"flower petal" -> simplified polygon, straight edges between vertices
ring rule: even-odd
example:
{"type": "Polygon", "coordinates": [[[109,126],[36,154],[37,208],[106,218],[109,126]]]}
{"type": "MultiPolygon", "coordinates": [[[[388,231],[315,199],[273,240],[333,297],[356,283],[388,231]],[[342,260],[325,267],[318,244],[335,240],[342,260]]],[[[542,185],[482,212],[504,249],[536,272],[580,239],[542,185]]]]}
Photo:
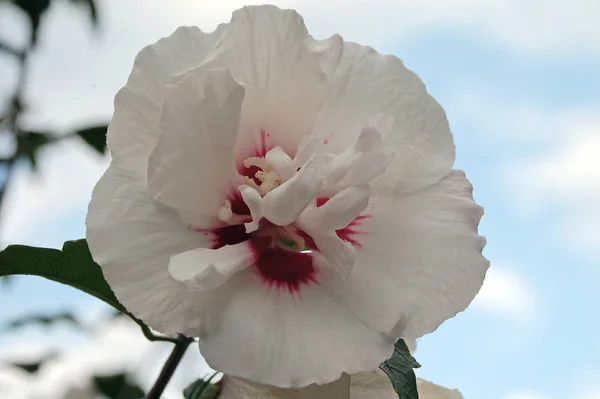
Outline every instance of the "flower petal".
{"type": "Polygon", "coordinates": [[[273,167],[278,174],[283,180],[287,180],[293,177],[296,172],[297,168],[294,168],[294,164],[293,161],[285,151],[280,147],[275,147],[268,151],[265,157],[265,161],[271,166],[273,167]]]}
{"type": "Polygon", "coordinates": [[[227,284],[236,284],[238,292],[230,292],[231,299],[221,311],[217,323],[199,339],[200,350],[211,367],[232,376],[240,376],[249,380],[286,388],[296,388],[306,386],[312,383],[325,384],[340,378],[342,372],[352,373],[376,368],[382,360],[390,357],[393,349],[393,341],[386,336],[371,329],[358,320],[343,303],[335,299],[318,284],[305,285],[300,292],[300,298],[271,289],[262,284],[259,276],[249,270],[235,274],[227,284]]]}
{"type": "Polygon", "coordinates": [[[320,279],[324,287],[329,285],[343,296],[346,303],[360,319],[376,330],[386,333],[392,333],[393,337],[415,338],[434,331],[441,323],[466,308],[480,289],[489,263],[481,254],[486,239],[477,234],[477,226],[482,214],[482,208],[475,204],[472,198],[472,187],[461,171],[453,171],[436,185],[408,197],[379,199],[368,209],[360,225],[354,227],[353,239],[360,243],[356,252],[356,260],[350,281],[345,282],[331,273],[331,279],[320,279]]]}
{"type": "Polygon", "coordinates": [[[370,191],[370,187],[366,184],[358,186],[350,187],[335,195],[324,204],[318,207],[310,207],[305,210],[297,222],[300,228],[308,230],[310,232],[321,230],[328,230],[332,231],[344,228],[350,224],[368,206],[370,191]]]}
{"type": "Polygon", "coordinates": [[[156,330],[167,333],[198,333],[195,328],[197,307],[190,306],[199,300],[198,294],[192,296],[186,286],[172,279],[168,271],[169,260],[172,255],[200,247],[210,247],[211,241],[208,234],[194,232],[180,222],[177,213],[171,209],[155,201],[145,193],[145,185],[134,172],[129,171],[113,162],[94,190],[87,217],[87,240],[94,259],[102,268],[105,277],[121,303],[132,313],[156,330]]]}
{"type": "MultiPolygon", "coordinates": [[[[375,371],[371,371],[358,373],[351,375],[350,396],[351,399],[398,399],[398,394],[395,393],[389,378],[382,370],[378,369],[375,371]]],[[[424,399],[420,395],[419,399],[424,399]]]]}
{"type": "Polygon", "coordinates": [[[263,198],[262,204],[264,217],[274,224],[281,226],[287,225],[295,221],[305,209],[310,202],[313,201],[321,186],[322,179],[316,171],[309,166],[307,166],[298,171],[293,177],[278,187],[266,194],[263,198]]]}
{"type": "Polygon", "coordinates": [[[247,206],[250,211],[252,220],[246,224],[245,222],[246,233],[250,233],[258,230],[260,221],[263,216],[263,208],[262,197],[257,190],[249,186],[245,185],[238,186],[238,188],[244,202],[247,206]]]}
{"type": "Polygon", "coordinates": [[[185,283],[190,289],[200,291],[214,288],[222,284],[235,273],[243,270],[249,267],[257,261],[257,254],[250,240],[238,244],[232,245],[227,245],[218,249],[213,249],[199,248],[178,254],[171,257],[169,264],[169,273],[175,280],[185,283]]]}
{"type": "Polygon", "coordinates": [[[239,124],[241,106],[244,95],[244,88],[234,80],[226,69],[215,69],[203,74],[191,72],[178,82],[169,86],[165,98],[161,120],[158,128],[159,136],[157,144],[149,159],[148,172],[148,190],[155,199],[178,210],[184,223],[196,227],[210,227],[214,225],[218,211],[232,190],[232,182],[238,177],[234,161],[234,150],[239,124]]]}
{"type": "Polygon", "coordinates": [[[139,174],[144,179],[146,175],[147,160],[156,143],[157,137],[156,128],[159,122],[164,88],[171,76],[201,63],[220,36],[224,26],[220,25],[213,33],[205,33],[196,27],[180,27],[172,35],[144,48],[136,57],[133,69],[126,84],[115,96],[115,114],[109,126],[107,141],[113,159],[124,167],[139,174]]]}
{"type": "Polygon", "coordinates": [[[240,137],[237,145],[238,161],[239,167],[247,156],[263,156],[271,147],[280,146],[290,155],[294,154],[301,139],[312,132],[315,118],[321,108],[322,97],[325,87],[325,77],[319,65],[317,57],[308,46],[314,40],[308,33],[301,16],[295,10],[283,10],[271,5],[248,6],[234,12],[232,19],[222,38],[216,45],[207,65],[229,67],[234,78],[242,83],[246,89],[246,97],[244,102],[240,137]]]}
{"type": "Polygon", "coordinates": [[[226,376],[223,378],[221,391],[219,399],[355,399],[350,394],[349,390],[350,386],[350,377],[347,375],[334,382],[324,385],[319,385],[313,384],[301,389],[286,389],[260,384],[256,384],[246,380],[234,377],[226,376]]]}
{"type": "Polygon", "coordinates": [[[346,143],[355,141],[364,126],[368,126],[371,118],[383,113],[394,119],[394,128],[388,139],[394,148],[395,157],[387,168],[387,172],[378,179],[379,186],[387,191],[411,193],[435,183],[449,173],[454,162],[455,152],[452,137],[444,110],[427,92],[425,87],[417,75],[405,68],[401,60],[393,56],[382,56],[371,48],[343,41],[338,35],[313,45],[313,50],[321,54],[321,66],[327,75],[328,85],[322,111],[315,127],[316,135],[327,141],[334,150],[346,148],[346,143]]]}

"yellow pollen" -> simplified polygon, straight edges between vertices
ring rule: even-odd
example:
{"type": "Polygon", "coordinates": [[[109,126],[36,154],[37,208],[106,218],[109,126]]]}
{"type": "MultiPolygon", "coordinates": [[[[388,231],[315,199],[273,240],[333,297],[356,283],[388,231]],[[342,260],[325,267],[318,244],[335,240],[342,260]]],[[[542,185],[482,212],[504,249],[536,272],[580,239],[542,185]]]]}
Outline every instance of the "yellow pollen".
{"type": "Polygon", "coordinates": [[[281,179],[277,173],[269,166],[266,166],[262,171],[258,171],[255,176],[261,181],[259,188],[261,193],[264,195],[277,187],[282,183],[281,179]]]}

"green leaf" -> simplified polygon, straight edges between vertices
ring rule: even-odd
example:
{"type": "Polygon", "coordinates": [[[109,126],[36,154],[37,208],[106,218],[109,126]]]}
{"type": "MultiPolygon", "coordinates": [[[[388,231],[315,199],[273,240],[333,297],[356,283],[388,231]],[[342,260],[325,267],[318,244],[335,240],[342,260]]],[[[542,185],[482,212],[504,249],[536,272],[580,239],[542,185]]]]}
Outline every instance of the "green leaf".
{"type": "Polygon", "coordinates": [[[37,157],[40,150],[46,145],[54,141],[53,135],[45,132],[39,132],[27,131],[17,137],[17,157],[24,157],[28,159],[33,169],[37,169],[37,157]]]}
{"type": "Polygon", "coordinates": [[[19,368],[27,372],[32,374],[37,373],[44,363],[51,360],[56,358],[58,354],[48,354],[39,360],[34,362],[22,363],[12,363],[11,366],[14,367],[19,368]]]}
{"type": "Polygon", "coordinates": [[[185,399],[217,399],[221,389],[220,383],[211,383],[212,379],[219,373],[216,373],[206,380],[202,378],[197,380],[192,383],[186,388],[183,393],[185,399]]]}
{"type": "Polygon", "coordinates": [[[89,250],[86,239],[64,242],[62,250],[43,248],[39,248],[21,245],[10,245],[4,250],[0,252],[0,277],[11,275],[34,275],[71,286],[98,298],[128,316],[140,326],[144,335],[151,341],[163,341],[176,343],[181,341],[181,337],[172,335],[155,333],[140,320],[127,311],[124,306],[120,304],[103,276],[101,267],[95,263],[89,250]]]}
{"type": "Polygon", "coordinates": [[[127,376],[124,374],[116,374],[118,375],[102,376],[95,376],[93,379],[96,390],[100,393],[111,399],[142,399],[145,395],[141,388],[135,385],[130,384],[127,380],[127,376]]]}
{"type": "Polygon", "coordinates": [[[50,5],[50,0],[12,0],[12,3],[22,10],[28,17],[30,21],[30,28],[31,32],[30,41],[31,45],[36,45],[38,31],[42,15],[47,11],[50,5]]]}
{"type": "Polygon", "coordinates": [[[97,8],[96,4],[94,0],[70,0],[74,3],[83,4],[88,6],[89,8],[89,13],[91,21],[93,26],[96,27],[98,26],[98,21],[97,8]]]}
{"type": "Polygon", "coordinates": [[[14,363],[10,365],[13,367],[18,368],[32,374],[37,372],[40,368],[42,366],[42,362],[36,362],[32,363],[14,363]]]}
{"type": "Polygon", "coordinates": [[[37,315],[29,316],[17,319],[10,322],[6,325],[6,330],[13,330],[17,329],[33,324],[40,324],[44,326],[48,326],[52,324],[62,322],[70,324],[75,327],[81,329],[85,329],[79,322],[72,314],[67,312],[62,312],[51,316],[47,315],[37,315]]]}
{"type": "Polygon", "coordinates": [[[383,362],[380,367],[388,376],[396,393],[398,394],[399,399],[418,399],[418,393],[417,389],[416,376],[413,369],[421,367],[420,365],[411,354],[405,342],[401,339],[395,343],[393,354],[391,358],[383,362]]]}
{"type": "Polygon", "coordinates": [[[104,125],[97,126],[91,127],[77,131],[76,134],[80,137],[89,145],[101,154],[104,154],[106,151],[106,141],[107,127],[108,126],[104,125]]]}
{"type": "Polygon", "coordinates": [[[67,241],[64,245],[62,251],[57,249],[39,248],[21,245],[10,245],[4,250],[0,252],[0,276],[20,274],[25,275],[33,275],[42,277],[74,287],[96,297],[112,306],[117,310],[127,313],[126,309],[120,304],[103,276],[101,268],[93,260],[85,240],[78,240],[74,241],[67,241]]]}

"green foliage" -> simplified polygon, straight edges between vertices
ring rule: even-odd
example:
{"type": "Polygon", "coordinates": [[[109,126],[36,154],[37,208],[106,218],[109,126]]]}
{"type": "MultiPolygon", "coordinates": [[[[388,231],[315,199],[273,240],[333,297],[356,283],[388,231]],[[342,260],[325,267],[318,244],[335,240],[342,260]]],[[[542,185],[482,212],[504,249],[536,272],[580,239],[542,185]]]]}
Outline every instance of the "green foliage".
{"type": "Polygon", "coordinates": [[[90,127],[77,131],[76,134],[83,139],[86,143],[97,151],[101,154],[106,153],[106,137],[108,126],[104,125],[90,127]]]}
{"type": "Polygon", "coordinates": [[[46,145],[54,141],[54,139],[52,135],[46,132],[41,132],[27,131],[17,136],[17,157],[23,157],[29,160],[33,169],[37,169],[37,157],[40,150],[46,145]]]}
{"type": "MultiPolygon", "coordinates": [[[[30,22],[30,44],[33,48],[37,42],[40,23],[42,18],[51,5],[51,0],[10,0],[16,7],[26,14],[30,22]]],[[[97,7],[95,1],[96,0],[71,0],[72,3],[86,5],[88,8],[91,21],[94,27],[97,27],[98,23],[97,7]]]]}
{"type": "Polygon", "coordinates": [[[102,376],[95,376],[93,380],[96,391],[111,399],[142,399],[145,395],[141,388],[128,382],[125,374],[116,374],[118,375],[102,376]]]}
{"type": "Polygon", "coordinates": [[[211,383],[212,379],[216,376],[217,373],[214,373],[208,380],[203,379],[199,379],[190,384],[183,392],[185,399],[217,399],[221,388],[220,383],[211,383]]]}
{"type": "Polygon", "coordinates": [[[125,308],[120,304],[104,278],[100,267],[93,260],[85,240],[67,241],[63,246],[62,250],[43,248],[38,248],[21,245],[10,245],[4,251],[0,252],[0,276],[19,274],[39,276],[74,287],[96,297],[121,311],[126,312],[125,308]]]}
{"type": "Polygon", "coordinates": [[[89,294],[103,301],[129,317],[140,326],[144,335],[151,341],[163,341],[175,343],[181,342],[186,337],[160,334],[154,332],[140,320],[127,311],[124,306],[120,304],[103,276],[101,267],[95,263],[89,250],[86,240],[80,240],[68,241],[64,243],[62,250],[45,248],[39,248],[21,245],[10,245],[4,250],[0,252],[0,277],[12,275],[34,275],[71,286],[89,294]]]}
{"type": "Polygon", "coordinates": [[[26,14],[30,21],[30,42],[32,46],[36,44],[38,31],[42,15],[46,12],[50,5],[50,0],[12,0],[12,2],[26,14]]]}
{"type": "Polygon", "coordinates": [[[89,15],[93,26],[97,27],[98,25],[98,18],[97,9],[96,5],[95,0],[71,0],[72,3],[77,4],[81,4],[85,5],[89,7],[89,15]]]}
{"type": "Polygon", "coordinates": [[[13,367],[18,368],[32,374],[37,372],[40,368],[42,366],[43,362],[39,361],[41,362],[27,363],[14,363],[10,365],[13,367]]]}
{"type": "Polygon", "coordinates": [[[396,342],[393,354],[391,358],[383,362],[380,367],[389,377],[393,387],[398,395],[399,399],[418,399],[418,393],[417,389],[416,376],[413,369],[421,367],[420,365],[411,354],[407,346],[404,341],[401,339],[396,342]]]}
{"type": "Polygon", "coordinates": [[[80,329],[85,329],[71,313],[67,312],[62,312],[51,316],[45,315],[36,315],[28,316],[17,319],[10,322],[6,325],[6,330],[13,330],[21,328],[26,326],[38,324],[38,325],[47,326],[57,323],[66,323],[70,325],[80,329]]]}
{"type": "Polygon", "coordinates": [[[52,355],[45,356],[45,357],[35,362],[25,363],[12,363],[11,366],[14,367],[21,369],[27,372],[32,374],[37,373],[44,363],[52,359],[56,358],[56,355],[52,354],[52,355]]]}

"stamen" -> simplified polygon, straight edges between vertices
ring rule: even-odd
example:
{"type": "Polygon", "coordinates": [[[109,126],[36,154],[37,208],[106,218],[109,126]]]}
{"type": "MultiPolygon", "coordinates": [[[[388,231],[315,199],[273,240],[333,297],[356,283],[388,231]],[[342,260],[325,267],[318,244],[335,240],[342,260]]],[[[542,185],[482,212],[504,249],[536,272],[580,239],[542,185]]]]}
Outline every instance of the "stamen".
{"type": "Polygon", "coordinates": [[[265,195],[266,194],[279,186],[282,182],[280,176],[273,170],[268,166],[262,171],[258,171],[256,174],[256,178],[262,182],[259,187],[261,194],[265,195]]]}
{"type": "Polygon", "coordinates": [[[219,219],[224,222],[226,222],[230,221],[233,216],[233,213],[231,209],[231,202],[228,200],[226,200],[224,205],[220,207],[217,214],[219,219]]]}
{"type": "Polygon", "coordinates": [[[278,228],[278,241],[279,246],[287,250],[300,253],[306,248],[305,240],[299,235],[294,233],[291,229],[284,227],[278,228]]]}
{"type": "Polygon", "coordinates": [[[259,220],[263,218],[262,196],[256,190],[251,187],[244,185],[238,187],[244,201],[248,207],[251,213],[252,221],[247,223],[245,223],[246,231],[248,234],[258,230],[259,226],[259,220]]]}
{"type": "Polygon", "coordinates": [[[293,177],[296,171],[296,169],[292,160],[286,152],[280,147],[274,147],[265,155],[265,159],[268,163],[277,173],[284,181],[289,179],[293,177]]]}
{"type": "Polygon", "coordinates": [[[251,168],[249,167],[255,166],[263,170],[269,166],[265,158],[257,157],[250,157],[246,159],[245,159],[243,163],[246,168],[251,168]]]}

